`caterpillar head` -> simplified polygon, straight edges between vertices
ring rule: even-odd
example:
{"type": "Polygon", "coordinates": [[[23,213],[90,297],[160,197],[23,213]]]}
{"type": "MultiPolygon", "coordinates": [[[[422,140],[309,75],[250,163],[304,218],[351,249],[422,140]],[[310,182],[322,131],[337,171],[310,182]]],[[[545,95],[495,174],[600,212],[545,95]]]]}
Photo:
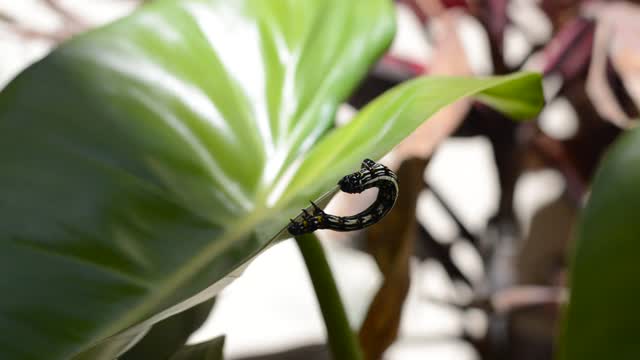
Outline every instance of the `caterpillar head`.
{"type": "Polygon", "coordinates": [[[340,187],[341,191],[348,193],[361,193],[364,189],[362,188],[363,184],[363,177],[361,173],[357,172],[358,173],[351,174],[344,177],[337,183],[340,187]]]}

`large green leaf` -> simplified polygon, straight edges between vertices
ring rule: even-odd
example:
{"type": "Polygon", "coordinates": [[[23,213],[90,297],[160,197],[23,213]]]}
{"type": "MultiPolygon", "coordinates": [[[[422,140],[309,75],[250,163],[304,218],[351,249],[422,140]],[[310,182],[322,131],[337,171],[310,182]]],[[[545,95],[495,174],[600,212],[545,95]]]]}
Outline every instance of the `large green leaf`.
{"type": "Polygon", "coordinates": [[[640,312],[637,307],[640,302],[640,263],[638,259],[640,252],[640,222],[637,218],[640,213],[640,129],[635,129],[622,136],[610,150],[600,167],[594,180],[591,194],[577,227],[575,252],[572,267],[570,304],[566,312],[565,330],[561,345],[561,358],[569,360],[610,359],[640,359],[640,343],[637,338],[640,331],[640,312]]]}
{"type": "Polygon", "coordinates": [[[0,355],[14,359],[114,358],[144,335],[154,323],[212,297],[253,257],[262,251],[307,201],[330,189],[343,174],[355,170],[364,157],[376,158],[384,154],[434,112],[461,97],[478,94],[485,101],[519,118],[533,116],[542,104],[539,75],[525,74],[483,79],[429,78],[414,80],[386,94],[361,112],[350,125],[331,131],[335,110],[391,40],[393,33],[392,3],[387,0],[181,0],[160,0],[114,24],[77,37],[22,73],[0,95],[0,271],[5,275],[0,282],[0,355]]]}

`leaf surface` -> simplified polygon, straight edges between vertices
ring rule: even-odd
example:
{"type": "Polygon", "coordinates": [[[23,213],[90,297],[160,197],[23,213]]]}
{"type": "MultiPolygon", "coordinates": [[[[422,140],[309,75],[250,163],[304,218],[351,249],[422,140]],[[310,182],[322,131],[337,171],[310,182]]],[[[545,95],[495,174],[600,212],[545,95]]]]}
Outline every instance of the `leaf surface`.
{"type": "Polygon", "coordinates": [[[621,136],[606,155],[595,177],[589,199],[580,217],[576,233],[576,241],[570,282],[571,288],[570,303],[566,312],[560,358],[568,360],[612,359],[636,359],[640,353],[640,344],[637,340],[637,335],[640,331],[640,314],[637,310],[637,305],[640,301],[640,283],[637,278],[639,264],[637,258],[640,251],[640,223],[635,219],[640,212],[640,131],[635,129],[621,136]]]}

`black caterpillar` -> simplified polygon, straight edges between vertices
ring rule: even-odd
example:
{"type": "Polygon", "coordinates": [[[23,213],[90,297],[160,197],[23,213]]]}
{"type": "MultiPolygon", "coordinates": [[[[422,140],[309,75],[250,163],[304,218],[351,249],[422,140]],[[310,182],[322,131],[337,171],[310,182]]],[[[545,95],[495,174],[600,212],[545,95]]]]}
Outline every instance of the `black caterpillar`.
{"type": "Polygon", "coordinates": [[[337,216],[326,213],[312,202],[313,212],[311,213],[304,208],[302,214],[295,220],[291,219],[288,229],[289,233],[295,236],[313,232],[319,229],[329,229],[337,231],[353,231],[367,227],[377,222],[387,214],[395,204],[398,192],[398,183],[396,174],[385,166],[366,158],[362,163],[359,171],[344,177],[338,182],[341,191],[351,194],[360,193],[372,187],[380,188],[376,200],[365,210],[355,215],[349,216],[337,216]]]}

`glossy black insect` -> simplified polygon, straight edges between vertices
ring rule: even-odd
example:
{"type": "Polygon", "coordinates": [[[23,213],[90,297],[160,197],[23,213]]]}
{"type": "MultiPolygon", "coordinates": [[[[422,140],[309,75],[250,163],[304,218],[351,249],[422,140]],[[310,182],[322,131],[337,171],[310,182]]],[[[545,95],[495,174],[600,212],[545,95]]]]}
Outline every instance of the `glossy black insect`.
{"type": "Polygon", "coordinates": [[[358,172],[343,177],[338,183],[340,190],[349,193],[359,193],[376,186],[379,190],[376,200],[366,210],[351,216],[337,216],[326,213],[311,201],[313,211],[302,210],[302,214],[296,220],[292,220],[288,228],[289,233],[295,236],[312,232],[319,229],[329,229],[337,231],[350,231],[362,229],[377,222],[389,212],[395,203],[398,191],[397,175],[385,166],[366,158],[362,163],[361,168],[358,172]]]}

